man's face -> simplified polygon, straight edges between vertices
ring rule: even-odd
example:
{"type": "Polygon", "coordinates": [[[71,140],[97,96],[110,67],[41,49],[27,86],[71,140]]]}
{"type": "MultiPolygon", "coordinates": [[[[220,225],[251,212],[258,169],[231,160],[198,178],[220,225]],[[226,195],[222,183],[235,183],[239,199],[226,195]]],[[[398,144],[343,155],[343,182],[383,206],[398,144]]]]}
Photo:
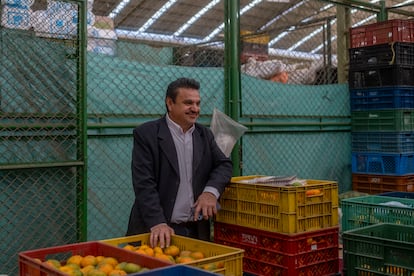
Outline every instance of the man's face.
{"type": "Polygon", "coordinates": [[[170,98],[166,99],[169,112],[169,117],[176,123],[181,126],[184,132],[188,130],[196,121],[199,116],[200,110],[200,98],[199,91],[194,89],[188,88],[180,88],[177,95],[175,102],[170,98]]]}

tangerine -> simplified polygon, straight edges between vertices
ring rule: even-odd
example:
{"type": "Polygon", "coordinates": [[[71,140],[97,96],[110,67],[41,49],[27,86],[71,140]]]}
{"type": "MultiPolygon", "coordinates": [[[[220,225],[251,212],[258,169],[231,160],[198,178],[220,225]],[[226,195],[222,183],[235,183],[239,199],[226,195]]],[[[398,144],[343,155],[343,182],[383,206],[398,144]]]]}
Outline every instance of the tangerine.
{"type": "Polygon", "coordinates": [[[109,276],[123,276],[128,274],[123,270],[117,269],[115,269],[111,271],[108,275],[109,276]]]}
{"type": "Polygon", "coordinates": [[[168,255],[170,255],[174,257],[178,256],[179,254],[180,256],[180,249],[175,245],[171,245],[166,248],[165,247],[164,253],[168,255]]]}
{"type": "Polygon", "coordinates": [[[95,266],[97,264],[97,260],[95,256],[91,255],[86,255],[88,256],[83,257],[80,264],[81,264],[81,267],[85,267],[86,266],[91,265],[95,266]]]}
{"type": "Polygon", "coordinates": [[[191,257],[196,260],[199,260],[205,258],[205,256],[203,252],[199,251],[195,251],[191,253],[190,256],[191,257]]]}
{"type": "Polygon", "coordinates": [[[128,244],[124,246],[123,249],[134,251],[137,249],[132,245],[128,244]]]}
{"type": "Polygon", "coordinates": [[[73,255],[67,259],[66,263],[69,264],[75,264],[79,266],[80,266],[80,264],[83,258],[81,255],[73,255]]]}
{"type": "Polygon", "coordinates": [[[102,263],[97,266],[98,271],[99,270],[105,272],[106,275],[110,273],[113,269],[114,271],[114,266],[113,266],[109,263],[102,263]]]}

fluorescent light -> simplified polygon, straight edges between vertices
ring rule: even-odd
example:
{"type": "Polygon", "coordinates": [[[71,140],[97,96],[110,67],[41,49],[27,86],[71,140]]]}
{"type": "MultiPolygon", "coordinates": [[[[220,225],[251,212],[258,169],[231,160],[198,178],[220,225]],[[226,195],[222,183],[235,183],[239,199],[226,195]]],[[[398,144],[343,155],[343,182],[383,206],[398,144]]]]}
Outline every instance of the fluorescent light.
{"type": "Polygon", "coordinates": [[[146,23],[137,31],[139,32],[144,32],[160,17],[173,5],[178,1],[176,0],[169,0],[166,4],[159,9],[146,23]]]}
{"type": "Polygon", "coordinates": [[[177,36],[178,36],[184,32],[187,29],[196,21],[208,11],[221,1],[219,0],[216,0],[212,1],[206,6],[202,9],[196,14],[186,23],[182,26],[172,35],[177,36]]]}
{"type": "Polygon", "coordinates": [[[109,15],[109,17],[113,19],[114,17],[118,15],[123,8],[130,3],[131,0],[122,0],[118,5],[109,15]]]}

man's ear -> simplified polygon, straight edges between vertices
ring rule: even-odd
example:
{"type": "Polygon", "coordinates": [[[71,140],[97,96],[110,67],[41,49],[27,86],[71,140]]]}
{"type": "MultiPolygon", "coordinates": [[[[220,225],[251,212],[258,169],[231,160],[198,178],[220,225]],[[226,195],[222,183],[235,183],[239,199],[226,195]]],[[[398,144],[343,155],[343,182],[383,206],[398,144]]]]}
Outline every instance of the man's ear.
{"type": "Polygon", "coordinates": [[[168,112],[170,111],[170,106],[171,106],[173,102],[171,98],[169,97],[167,97],[166,100],[166,104],[168,112]]]}

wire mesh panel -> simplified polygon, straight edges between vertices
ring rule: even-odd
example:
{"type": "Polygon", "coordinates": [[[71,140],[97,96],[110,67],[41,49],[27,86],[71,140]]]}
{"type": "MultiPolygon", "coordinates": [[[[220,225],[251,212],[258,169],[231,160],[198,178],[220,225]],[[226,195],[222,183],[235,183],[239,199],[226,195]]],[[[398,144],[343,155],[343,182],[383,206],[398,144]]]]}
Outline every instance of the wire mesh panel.
{"type": "Polygon", "coordinates": [[[80,204],[82,167],[84,154],[81,149],[80,128],[80,86],[79,71],[80,57],[79,53],[78,16],[79,5],[75,2],[66,2],[48,1],[43,10],[32,10],[33,1],[6,1],[1,10],[2,17],[0,31],[0,193],[1,203],[0,212],[1,230],[0,234],[2,273],[17,275],[17,253],[25,250],[75,242],[80,238],[80,228],[79,219],[82,215],[80,204]]]}
{"type": "MultiPolygon", "coordinates": [[[[240,91],[226,91],[226,73],[230,65],[226,63],[224,42],[227,34],[224,22],[226,9],[224,0],[130,1],[90,0],[85,2],[59,1],[6,0],[6,4],[2,6],[1,37],[0,91],[1,101],[0,120],[1,230],[0,238],[6,254],[0,258],[11,276],[16,270],[15,252],[30,249],[79,241],[79,219],[87,213],[87,240],[95,240],[123,236],[126,231],[130,209],[134,199],[130,170],[133,128],[146,121],[163,116],[166,111],[164,101],[167,84],[180,77],[191,77],[201,82],[201,123],[209,125],[214,108],[224,111],[229,101],[228,94],[240,91]],[[87,51],[86,104],[82,98],[82,60],[79,55],[82,42],[87,51]],[[78,29],[85,24],[87,40],[81,41],[78,29]],[[87,208],[81,204],[83,192],[87,192],[87,208]],[[87,127],[82,128],[83,116],[86,112],[87,127]],[[87,159],[87,176],[82,173],[87,159]],[[87,133],[87,146],[82,139],[87,133]],[[85,12],[79,8],[87,3],[85,12]],[[87,15],[84,23],[81,14],[87,15]]],[[[336,85],[335,47],[328,42],[334,41],[335,9],[333,5],[326,7],[323,1],[260,1],[240,0],[240,61],[241,67],[240,122],[250,128],[241,141],[241,170],[244,175],[256,174],[277,175],[295,174],[299,177],[335,180],[340,183],[340,192],[350,188],[350,162],[349,103],[346,85],[336,85]],[[266,60],[272,69],[286,73],[269,82],[269,76],[260,75],[256,72],[266,60]],[[293,22],[291,18],[300,18],[303,23],[293,22]],[[305,12],[299,12],[294,8],[302,8],[305,12]]]]}

